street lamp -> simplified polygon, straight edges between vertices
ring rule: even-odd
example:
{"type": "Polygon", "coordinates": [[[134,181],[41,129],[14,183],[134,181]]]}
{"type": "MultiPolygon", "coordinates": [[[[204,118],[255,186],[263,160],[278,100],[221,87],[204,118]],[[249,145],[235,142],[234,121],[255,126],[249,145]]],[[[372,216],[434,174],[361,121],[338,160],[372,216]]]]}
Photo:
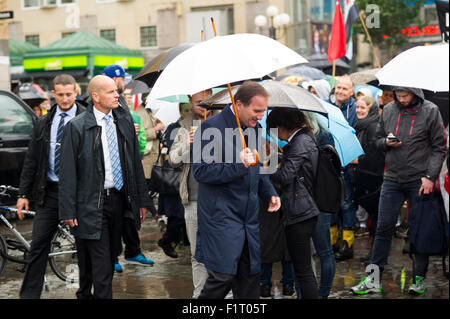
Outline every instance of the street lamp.
{"type": "MultiPolygon", "coordinates": [[[[274,4],[266,8],[266,14],[269,19],[270,23],[269,30],[269,35],[271,38],[276,40],[276,29],[278,28],[285,27],[290,21],[290,16],[285,13],[278,14],[279,10],[274,4]]],[[[267,17],[263,15],[259,15],[255,17],[254,23],[258,29],[262,29],[267,23],[267,17]]]]}

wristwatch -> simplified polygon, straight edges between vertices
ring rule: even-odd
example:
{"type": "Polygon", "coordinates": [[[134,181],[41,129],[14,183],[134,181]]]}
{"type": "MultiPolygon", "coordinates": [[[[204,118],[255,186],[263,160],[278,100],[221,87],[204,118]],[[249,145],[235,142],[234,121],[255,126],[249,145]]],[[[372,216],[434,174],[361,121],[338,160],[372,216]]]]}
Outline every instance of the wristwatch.
{"type": "Polygon", "coordinates": [[[433,181],[432,177],[429,175],[425,175],[423,176],[431,181],[433,181]]]}

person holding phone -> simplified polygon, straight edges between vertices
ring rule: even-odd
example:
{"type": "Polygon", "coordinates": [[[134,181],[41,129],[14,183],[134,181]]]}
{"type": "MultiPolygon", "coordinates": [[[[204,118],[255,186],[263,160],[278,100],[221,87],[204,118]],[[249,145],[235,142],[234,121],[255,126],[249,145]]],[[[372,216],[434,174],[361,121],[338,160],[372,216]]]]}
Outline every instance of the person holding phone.
{"type": "MultiPolygon", "coordinates": [[[[380,277],[387,262],[397,219],[404,201],[408,199],[412,210],[418,202],[421,195],[432,193],[446,154],[444,128],[442,118],[436,105],[425,99],[422,89],[402,87],[394,87],[394,101],[385,106],[377,127],[376,137],[377,149],[386,152],[385,163],[385,168],[379,204],[378,221],[371,257],[371,264],[379,269],[380,277]]],[[[424,279],[428,263],[428,256],[415,254],[413,266],[417,275],[413,279],[408,291],[421,294],[425,291],[424,279]]],[[[352,292],[358,294],[366,294],[370,292],[380,292],[382,288],[379,282],[374,282],[375,276],[367,275],[359,284],[351,288],[352,292]]]]}

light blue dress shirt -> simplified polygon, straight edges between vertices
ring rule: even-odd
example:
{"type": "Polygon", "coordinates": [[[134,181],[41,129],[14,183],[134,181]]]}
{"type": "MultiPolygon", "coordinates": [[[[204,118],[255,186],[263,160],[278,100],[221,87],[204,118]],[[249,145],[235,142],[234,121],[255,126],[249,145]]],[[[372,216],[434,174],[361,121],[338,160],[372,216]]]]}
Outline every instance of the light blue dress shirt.
{"type": "MultiPolygon", "coordinates": [[[[49,181],[57,182],[59,181],[58,177],[54,172],[54,167],[55,151],[58,126],[61,119],[60,114],[64,112],[58,106],[51,125],[50,139],[49,162],[47,176],[49,181]]],[[[76,116],[77,108],[77,104],[73,104],[75,105],[66,112],[67,116],[64,119],[64,124],[66,124],[72,119],[76,116]]]]}

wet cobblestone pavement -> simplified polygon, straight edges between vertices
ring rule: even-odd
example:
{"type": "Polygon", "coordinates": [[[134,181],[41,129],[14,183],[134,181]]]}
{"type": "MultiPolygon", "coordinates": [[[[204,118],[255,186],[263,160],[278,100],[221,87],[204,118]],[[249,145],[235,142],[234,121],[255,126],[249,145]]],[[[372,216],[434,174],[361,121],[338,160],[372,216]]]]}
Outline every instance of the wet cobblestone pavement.
{"type": "MultiPolygon", "coordinates": [[[[141,247],[147,258],[152,259],[156,264],[152,267],[126,263],[121,255],[119,259],[124,269],[124,273],[116,273],[113,280],[113,298],[118,299],[191,299],[193,289],[189,247],[183,246],[177,248],[178,258],[173,259],[165,255],[157,245],[157,241],[162,235],[159,228],[153,219],[147,218],[140,232],[141,242],[141,247]]],[[[411,276],[411,261],[407,254],[402,253],[404,239],[394,238],[390,257],[382,278],[383,294],[374,294],[366,296],[355,296],[350,292],[350,288],[358,283],[364,274],[365,266],[357,259],[367,254],[369,247],[368,236],[354,240],[355,258],[350,260],[337,262],[337,271],[329,299],[449,299],[449,280],[443,276],[441,257],[430,257],[430,264],[426,280],[427,290],[423,296],[412,296],[407,294],[408,283],[411,276]],[[400,277],[403,266],[406,271],[406,282],[404,292],[400,286],[400,277]]],[[[0,277],[0,299],[17,299],[24,274],[15,270],[18,265],[8,261],[4,272],[0,277]]],[[[66,283],[57,278],[48,267],[47,276],[49,291],[43,291],[42,299],[75,299],[76,287],[67,287],[66,283]]],[[[16,226],[29,240],[31,235],[32,218],[21,222],[15,221],[16,226]]],[[[281,263],[275,263],[273,271],[273,280],[277,282],[281,279],[281,263]]],[[[318,278],[320,275],[320,263],[318,257],[314,256],[318,278]]],[[[2,226],[0,232],[8,234],[7,230],[2,226]]],[[[448,270],[448,256],[446,260],[448,270]]]]}

